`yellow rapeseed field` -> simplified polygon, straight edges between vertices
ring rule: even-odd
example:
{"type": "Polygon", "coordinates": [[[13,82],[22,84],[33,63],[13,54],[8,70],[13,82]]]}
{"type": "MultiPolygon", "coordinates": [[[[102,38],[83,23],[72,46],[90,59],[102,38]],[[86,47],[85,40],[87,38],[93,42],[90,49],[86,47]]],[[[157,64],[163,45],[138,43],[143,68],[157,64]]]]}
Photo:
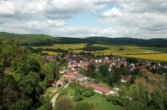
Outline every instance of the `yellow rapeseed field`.
{"type": "Polygon", "coordinates": [[[146,49],[145,48],[147,47],[133,46],[123,46],[115,45],[111,46],[113,45],[109,46],[107,45],[103,45],[95,44],[98,46],[104,46],[109,48],[106,50],[94,52],[94,53],[101,54],[101,53],[105,55],[107,54],[111,54],[112,53],[114,55],[122,55],[137,54],[142,54],[155,53],[159,53],[159,52],[146,49]],[[125,49],[123,50],[118,50],[121,48],[125,49]]]}
{"type": "Polygon", "coordinates": [[[150,54],[146,55],[126,55],[126,57],[131,57],[145,59],[156,60],[167,61],[167,54],[150,54]]]}
{"type": "MultiPolygon", "coordinates": [[[[93,44],[96,46],[103,46],[108,48],[109,49],[98,51],[91,51],[91,53],[102,55],[108,55],[110,54],[122,56],[131,57],[146,59],[157,60],[167,61],[167,51],[157,51],[161,49],[162,50],[161,48],[148,47],[134,46],[129,46],[113,45],[107,45],[97,44],[93,44]],[[122,50],[119,49],[123,48],[122,49],[122,50]]],[[[71,52],[77,53],[82,52],[81,48],[85,47],[86,43],[81,43],[77,44],[55,44],[51,46],[43,46],[33,47],[34,49],[43,48],[50,48],[55,49],[60,48],[66,50],[73,51],[71,52]]],[[[47,53],[53,55],[59,54],[60,53],[48,51],[42,51],[43,53],[47,53]]],[[[85,50],[84,52],[86,52],[85,50]]]]}
{"type": "Polygon", "coordinates": [[[46,53],[50,55],[56,55],[61,54],[57,52],[47,51],[42,51],[42,53],[46,53]]]}

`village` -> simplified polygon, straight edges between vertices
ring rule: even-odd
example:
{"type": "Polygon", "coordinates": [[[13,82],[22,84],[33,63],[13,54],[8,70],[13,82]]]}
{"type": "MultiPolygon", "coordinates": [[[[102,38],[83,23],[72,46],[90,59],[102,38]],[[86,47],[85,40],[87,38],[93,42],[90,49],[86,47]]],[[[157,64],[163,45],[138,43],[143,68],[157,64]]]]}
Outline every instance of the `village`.
{"type": "MultiPolygon", "coordinates": [[[[52,55],[45,55],[44,57],[45,61],[50,62],[48,61],[59,59],[59,61],[61,60],[65,60],[67,63],[67,65],[62,67],[59,72],[61,77],[60,76],[59,80],[54,80],[50,81],[52,82],[51,84],[57,87],[62,87],[66,85],[68,83],[74,81],[78,82],[86,87],[90,86],[91,87],[95,90],[94,91],[98,93],[107,95],[112,94],[116,94],[119,89],[120,88],[116,87],[111,88],[111,89],[100,86],[94,83],[95,78],[92,78],[85,75],[85,71],[87,71],[89,66],[89,64],[93,64],[95,68],[96,71],[99,71],[99,67],[102,65],[107,65],[108,69],[108,72],[112,72],[114,69],[115,68],[125,68],[130,71],[128,72],[133,72],[133,71],[135,68],[139,70],[142,69],[148,69],[153,71],[158,70],[166,70],[160,75],[166,75],[167,65],[163,64],[160,64],[160,62],[155,63],[147,60],[141,60],[137,63],[132,61],[133,62],[127,62],[126,58],[124,57],[118,57],[112,56],[109,58],[108,56],[104,56],[104,58],[87,58],[82,55],[78,54],[67,54],[63,56],[63,57],[59,55],[56,56],[52,55]],[[83,72],[84,70],[84,74],[83,72]]],[[[123,72],[120,76],[120,82],[122,83],[126,83],[131,84],[132,76],[133,75],[127,74],[123,74],[123,72]]],[[[56,63],[60,65],[60,62],[58,62],[56,63]]]]}

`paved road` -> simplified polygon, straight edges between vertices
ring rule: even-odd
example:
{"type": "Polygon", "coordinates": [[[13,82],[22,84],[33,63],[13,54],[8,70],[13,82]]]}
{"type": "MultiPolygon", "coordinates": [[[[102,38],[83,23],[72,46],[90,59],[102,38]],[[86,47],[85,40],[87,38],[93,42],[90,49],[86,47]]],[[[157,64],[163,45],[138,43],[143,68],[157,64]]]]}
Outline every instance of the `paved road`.
{"type": "MultiPolygon", "coordinates": [[[[51,100],[52,104],[52,108],[54,108],[56,100],[58,96],[61,91],[58,92],[58,93],[53,96],[51,100]]],[[[64,89],[68,87],[69,83],[68,83],[62,88],[64,89]]]]}

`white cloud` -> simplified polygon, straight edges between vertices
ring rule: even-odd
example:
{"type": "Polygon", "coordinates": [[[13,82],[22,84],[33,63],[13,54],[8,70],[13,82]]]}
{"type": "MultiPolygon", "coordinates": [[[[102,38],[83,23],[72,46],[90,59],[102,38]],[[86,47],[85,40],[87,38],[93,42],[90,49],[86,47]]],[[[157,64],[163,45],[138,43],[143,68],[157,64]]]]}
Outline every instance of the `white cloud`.
{"type": "Polygon", "coordinates": [[[28,16],[28,19],[34,19],[38,17],[38,18],[55,19],[59,19],[70,18],[75,15],[81,13],[85,11],[95,11],[99,9],[104,8],[106,5],[106,3],[104,3],[96,4],[97,0],[94,1],[90,0],[84,0],[80,1],[76,0],[11,0],[13,1],[7,0],[9,1],[0,1],[0,14],[1,18],[2,16],[7,18],[8,17],[18,19],[27,19],[28,16]]]}
{"type": "Polygon", "coordinates": [[[37,21],[23,22],[19,23],[21,22],[12,22],[12,25],[11,22],[7,22],[3,24],[3,27],[7,27],[7,29],[3,28],[5,29],[0,29],[3,31],[7,31],[17,33],[34,33],[38,34],[40,33],[53,35],[54,34],[50,33],[50,30],[52,30],[56,28],[59,28],[65,25],[65,22],[63,21],[52,20],[49,20],[41,22],[37,21]]]}
{"type": "Polygon", "coordinates": [[[110,10],[108,10],[100,14],[102,15],[99,16],[104,17],[115,17],[122,16],[122,12],[118,9],[115,7],[110,10]]]}
{"type": "Polygon", "coordinates": [[[166,13],[167,11],[166,12],[167,8],[167,2],[164,0],[132,0],[134,1],[130,0],[120,0],[120,4],[124,7],[125,11],[124,9],[125,12],[142,13],[146,12],[151,13],[166,13]]]}
{"type": "Polygon", "coordinates": [[[164,11],[167,10],[167,3],[165,3],[165,0],[156,1],[148,0],[147,1],[141,0],[129,1],[131,0],[119,0],[120,4],[123,8],[119,11],[113,8],[114,9],[104,11],[104,12],[99,15],[103,17],[103,19],[99,20],[98,21],[98,22],[114,27],[118,27],[122,29],[122,36],[144,38],[154,38],[158,37],[162,38],[166,38],[167,32],[167,13],[166,15],[164,11]],[[117,16],[116,18],[112,16],[117,16]],[[120,14],[117,13],[121,12],[120,13],[120,14]]]}
{"type": "Polygon", "coordinates": [[[116,18],[106,18],[102,20],[97,21],[99,22],[113,26],[123,27],[127,28],[125,27],[136,27],[143,30],[149,30],[147,31],[154,29],[152,28],[156,29],[153,31],[157,31],[166,30],[167,28],[167,19],[163,19],[166,18],[167,18],[167,15],[154,14],[146,13],[140,13],[142,14],[134,13],[125,13],[121,16],[116,18]]]}
{"type": "Polygon", "coordinates": [[[33,27],[38,28],[53,27],[56,27],[65,25],[65,22],[63,21],[52,20],[48,20],[45,22],[41,22],[37,21],[29,22],[27,23],[28,27],[29,27],[33,28],[31,27],[35,28],[33,27]]]}
{"type": "MultiPolygon", "coordinates": [[[[164,0],[117,0],[119,1],[111,0],[6,0],[8,1],[0,0],[0,27],[1,31],[4,31],[20,33],[40,33],[53,35],[70,36],[93,36],[93,35],[97,36],[120,37],[136,37],[140,38],[141,37],[146,38],[161,37],[166,38],[167,32],[167,2],[164,0]],[[109,28],[102,28],[94,26],[91,27],[87,26],[82,26],[76,27],[67,26],[65,22],[66,19],[70,19],[74,16],[87,11],[96,13],[100,9],[107,9],[99,15],[100,17],[97,23],[107,25],[109,28]],[[116,7],[110,9],[106,8],[108,4],[112,4],[116,7]],[[115,4],[119,4],[120,7],[115,6],[115,4]]],[[[88,19],[90,18],[85,18],[88,19]]]]}

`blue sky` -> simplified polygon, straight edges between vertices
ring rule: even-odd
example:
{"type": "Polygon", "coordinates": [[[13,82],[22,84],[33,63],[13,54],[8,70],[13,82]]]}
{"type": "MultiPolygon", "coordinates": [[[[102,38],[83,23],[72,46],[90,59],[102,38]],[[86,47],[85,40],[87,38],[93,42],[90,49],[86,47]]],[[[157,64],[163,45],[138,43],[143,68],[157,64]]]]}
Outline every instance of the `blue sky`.
{"type": "Polygon", "coordinates": [[[134,0],[136,1],[128,0],[117,0],[119,1],[111,0],[52,0],[0,0],[0,31],[24,34],[45,34],[55,36],[79,37],[98,36],[104,36],[113,38],[118,37],[128,37],[148,39],[153,38],[167,38],[167,8],[167,4],[165,0],[160,0],[156,1],[152,0],[134,0]]]}
{"type": "Polygon", "coordinates": [[[122,7],[119,6],[119,4],[115,4],[109,5],[111,4],[107,5],[102,9],[99,9],[95,12],[86,11],[82,13],[75,15],[70,19],[66,20],[66,24],[69,26],[95,26],[105,28],[111,27],[110,26],[105,24],[106,25],[98,23],[97,21],[103,18],[99,17],[100,14],[106,10],[112,9],[112,8],[116,7],[121,9],[122,7]]]}

